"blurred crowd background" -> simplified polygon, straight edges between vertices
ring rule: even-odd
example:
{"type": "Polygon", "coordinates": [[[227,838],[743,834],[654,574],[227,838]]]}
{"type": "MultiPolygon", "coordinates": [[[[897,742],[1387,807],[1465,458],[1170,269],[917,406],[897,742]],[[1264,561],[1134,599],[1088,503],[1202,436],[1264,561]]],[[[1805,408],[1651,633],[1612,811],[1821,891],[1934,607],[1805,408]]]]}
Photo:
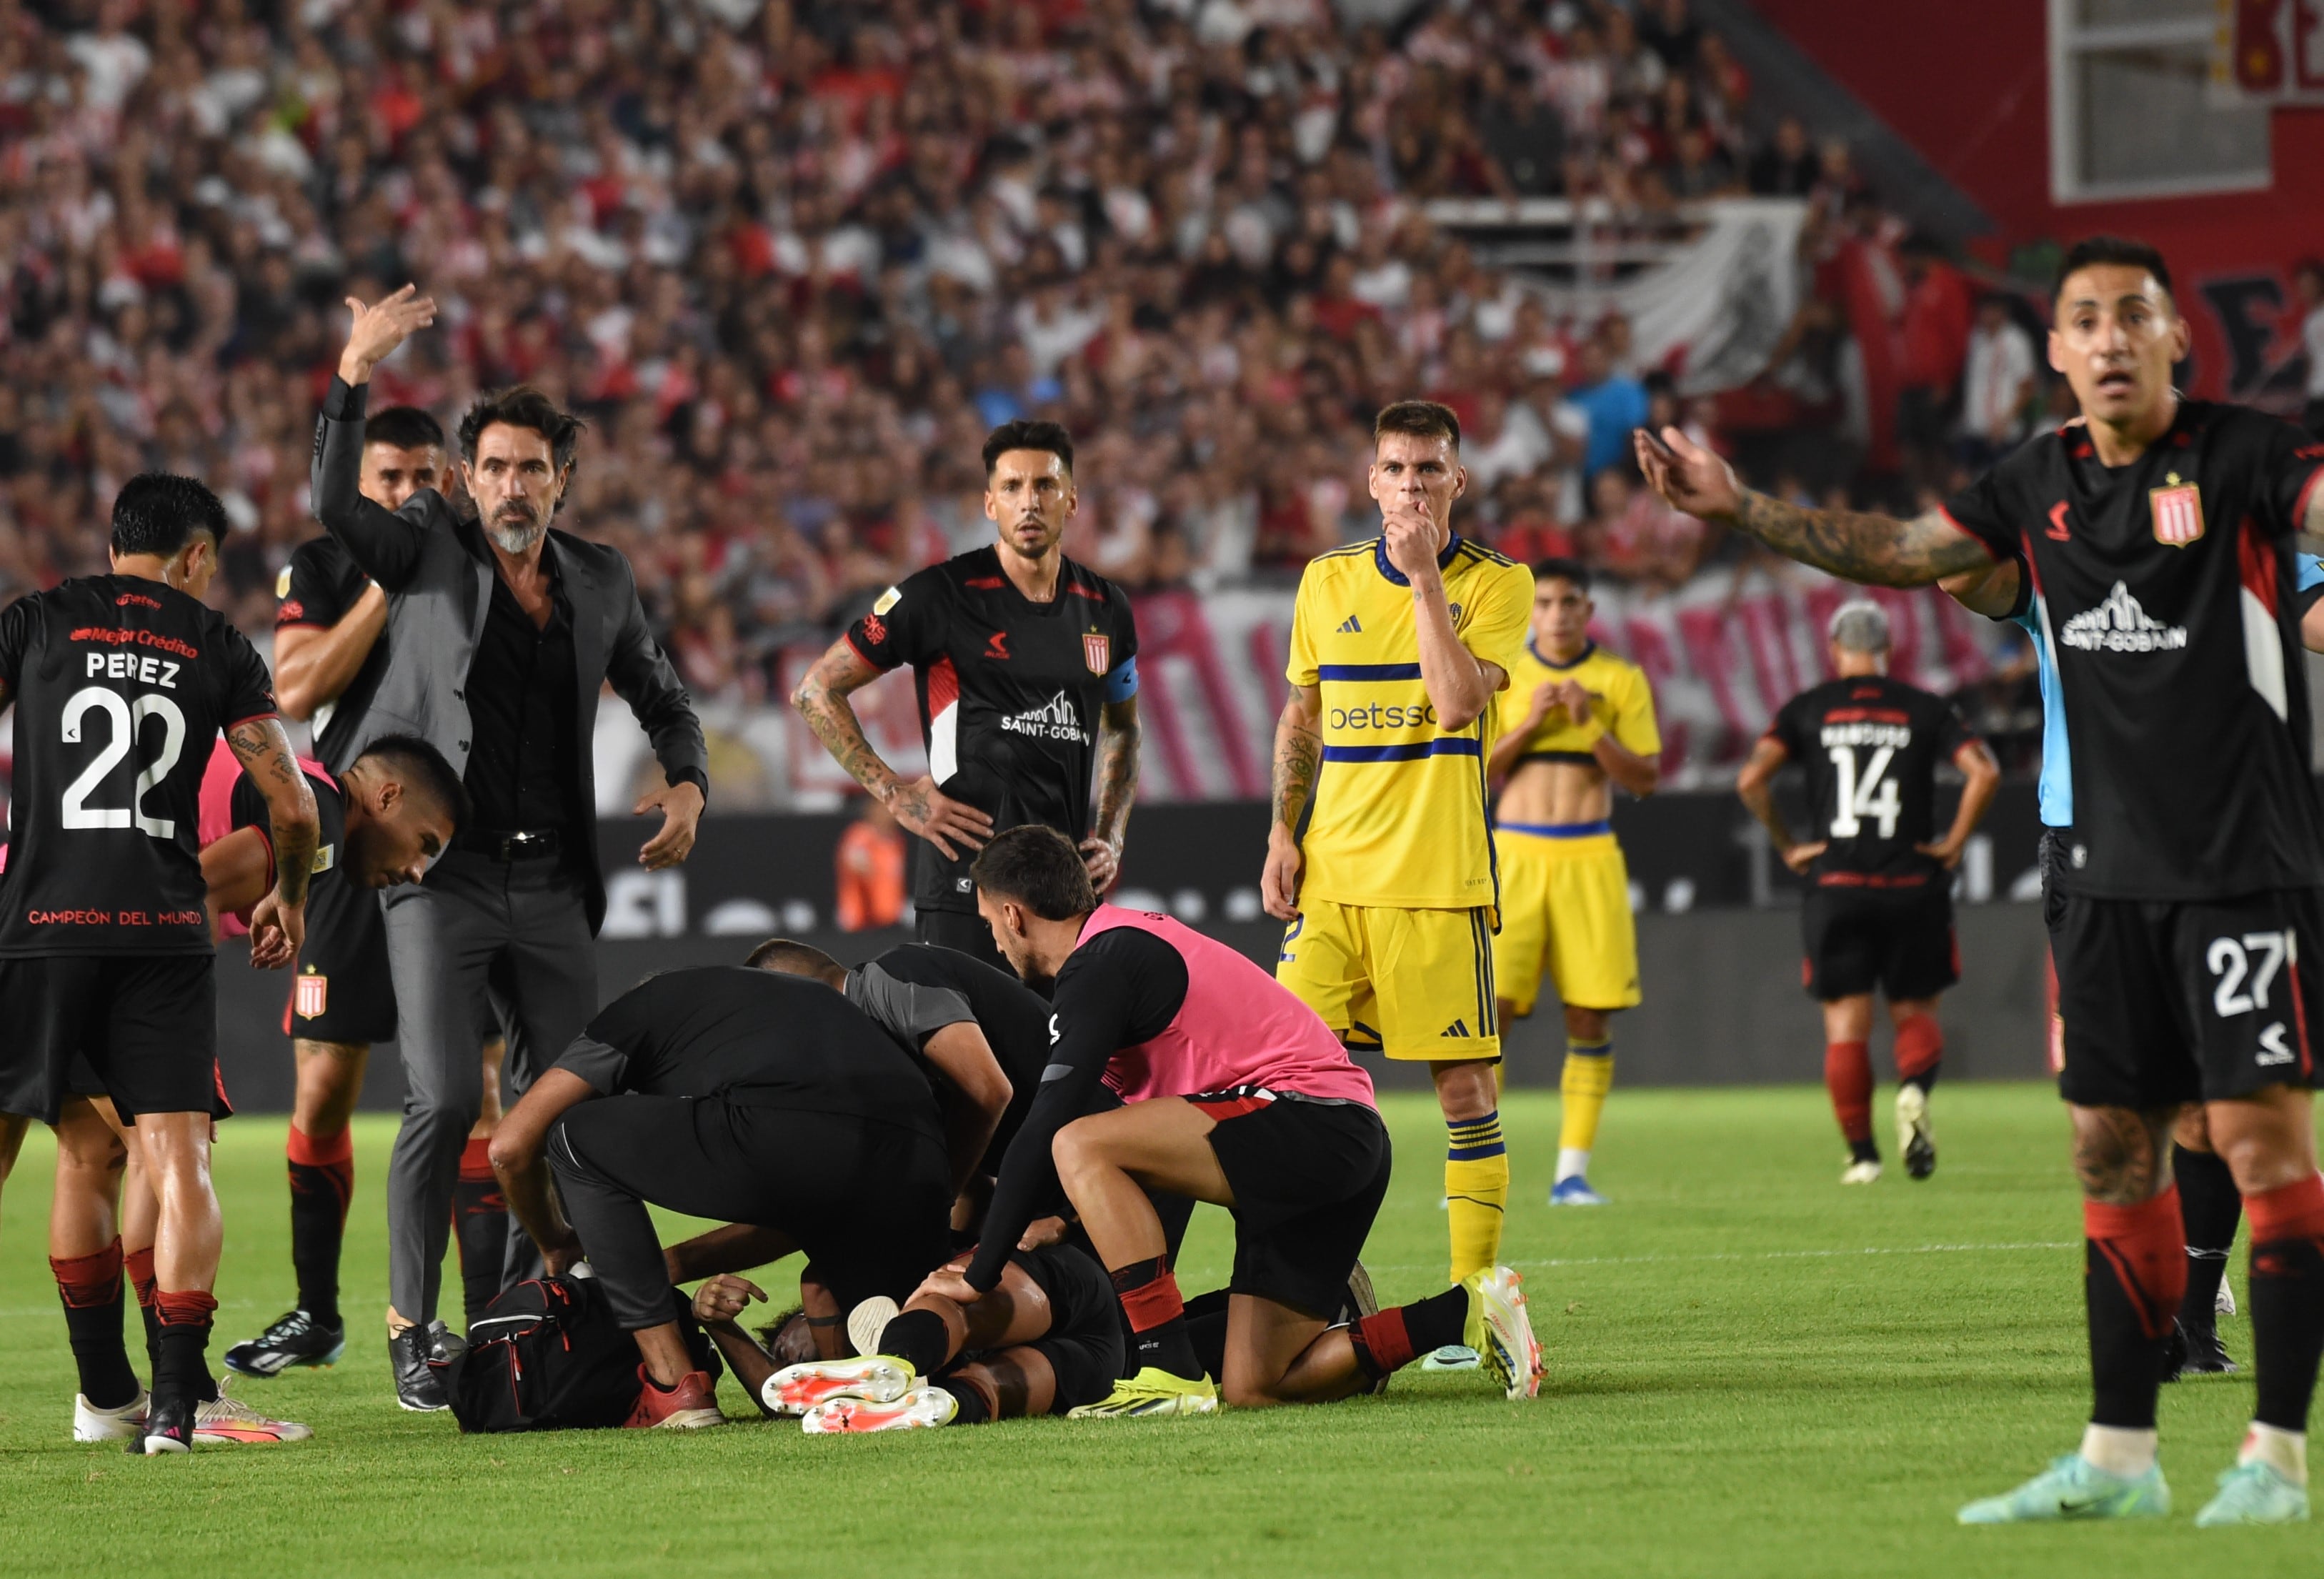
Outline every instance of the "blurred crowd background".
{"type": "Polygon", "coordinates": [[[382,371],[374,404],[411,401],[450,419],[477,388],[531,381],[590,419],[564,525],[622,548],[689,685],[706,699],[751,704],[779,694],[782,651],[825,640],[881,588],[918,566],[986,540],[977,448],[991,425],[1026,413],[1060,418],[1078,437],[1083,503],[1068,551],[1137,590],[1286,586],[1310,555],[1376,529],[1362,480],[1374,409],[1418,392],[1461,411],[1472,485],[1462,528],[1522,559],[1573,552],[1646,601],[1744,562],[1742,549],[1640,489],[1624,436],[1638,421],[1678,422],[1733,455],[1754,482],[1808,500],[1923,501],[2023,435],[2053,400],[2024,300],[1991,292],[1886,210],[1838,143],[1769,105],[1686,0],[1490,0],[1419,5],[1389,26],[1347,23],[1323,0],[872,0],[811,6],[779,0],[77,0],[0,7],[0,600],[102,564],[104,514],[121,478],[155,466],[205,477],[227,499],[235,526],[217,599],[254,633],[271,626],[275,573],[307,536],[310,425],[346,325],[342,301],[414,281],[443,305],[439,323],[382,371]],[[1691,388],[1683,366],[1642,365],[1619,312],[1563,314],[1427,217],[1444,198],[1570,198],[1609,228],[1665,226],[1688,205],[1747,192],[1803,200],[1797,311],[1760,377],[1720,392],[1691,388]]]}

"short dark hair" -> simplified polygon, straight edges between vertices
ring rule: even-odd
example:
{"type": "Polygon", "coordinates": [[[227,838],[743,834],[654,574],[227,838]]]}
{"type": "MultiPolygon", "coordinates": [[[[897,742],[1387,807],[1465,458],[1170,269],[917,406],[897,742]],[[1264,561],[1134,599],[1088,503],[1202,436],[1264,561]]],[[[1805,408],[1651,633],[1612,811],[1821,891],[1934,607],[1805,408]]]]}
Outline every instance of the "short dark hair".
{"type": "Polygon", "coordinates": [[[2144,269],[2175,299],[2175,290],[2167,263],[2160,251],[2152,245],[2135,239],[2103,235],[2086,237],[2074,244],[2061,260],[2053,282],[2052,309],[2069,278],[2085,268],[2105,265],[2126,265],[2144,269]]]}
{"type": "Polygon", "coordinates": [[[777,1315],[758,1329],[760,1343],[778,1365],[790,1363],[784,1359],[786,1344],[793,1353],[812,1353],[814,1350],[812,1331],[816,1323],[806,1312],[803,1306],[795,1306],[777,1315]]]}
{"type": "Polygon", "coordinates": [[[1095,910],[1098,901],[1079,852],[1060,832],[1046,826],[1027,824],[995,836],[972,864],[970,875],[978,887],[997,898],[1019,903],[1045,920],[1064,920],[1095,910]]]}
{"type": "Polygon", "coordinates": [[[481,432],[492,425],[506,425],[535,430],[550,444],[555,470],[561,474],[572,464],[579,438],[586,424],[582,418],[561,411],[545,392],[528,384],[483,393],[472,403],[459,423],[457,431],[462,457],[473,465],[481,432]]]}
{"type": "Polygon", "coordinates": [[[825,951],[811,945],[787,938],[769,938],[754,947],[743,962],[749,967],[815,979],[829,983],[835,976],[844,978],[847,968],[825,951]]]}
{"type": "Polygon", "coordinates": [[[427,448],[443,448],[445,440],[441,425],[432,414],[419,407],[400,404],[369,415],[365,420],[364,443],[378,443],[406,449],[427,448]]]}
{"type": "Polygon", "coordinates": [[[1586,596],[1591,590],[1591,573],[1586,566],[1577,559],[1564,557],[1549,557],[1537,561],[1531,568],[1536,583],[1554,578],[1567,580],[1586,596]]]}
{"type": "Polygon", "coordinates": [[[1458,416],[1448,405],[1423,400],[1407,400],[1392,402],[1379,412],[1375,421],[1375,447],[1381,438],[1392,432],[1426,439],[1447,439],[1456,453],[1460,448],[1461,431],[1458,416]]]}
{"type": "Polygon", "coordinates": [[[1001,455],[1013,450],[1046,451],[1057,457],[1069,478],[1074,468],[1074,443],[1068,429],[1058,422],[1043,420],[1019,419],[996,427],[988,436],[981,451],[985,475],[989,480],[1001,455]]]}
{"type": "Polygon", "coordinates": [[[228,531],[226,512],[217,496],[198,479],[173,474],[152,472],[136,475],[124,483],[114,502],[111,519],[111,548],[121,555],[152,555],[166,559],[176,556],[194,531],[207,531],[215,541],[222,543],[228,531]]]}
{"type": "Polygon", "coordinates": [[[473,806],[461,777],[440,751],[427,740],[413,734],[385,734],[367,743],[356,760],[378,756],[405,782],[436,803],[451,817],[456,832],[473,819],[473,806]]]}

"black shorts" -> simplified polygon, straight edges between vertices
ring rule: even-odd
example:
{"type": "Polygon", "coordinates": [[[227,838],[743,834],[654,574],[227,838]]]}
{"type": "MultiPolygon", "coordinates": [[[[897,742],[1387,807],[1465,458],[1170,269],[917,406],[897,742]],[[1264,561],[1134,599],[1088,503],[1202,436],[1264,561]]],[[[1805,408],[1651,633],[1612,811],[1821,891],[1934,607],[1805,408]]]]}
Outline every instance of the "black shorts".
{"type": "Polygon", "coordinates": [[[2324,891],[2277,891],[2225,900],[2168,902],[2072,895],[2052,882],[2043,898],[2057,979],[2063,1054],[2060,1094],[2075,1104],[2153,1110],[2187,1102],[2232,1099],[2279,1084],[2304,1087],[2316,1084],[2311,1020],[2324,996],[2324,891]]]}
{"type": "Polygon", "coordinates": [[[1940,874],[1916,888],[1879,890],[1855,886],[1817,886],[1808,892],[1802,905],[1803,983],[1809,995],[1822,1002],[1870,993],[1877,987],[1892,1002],[1930,998],[1958,983],[1960,971],[1948,874],[1940,874]]]}
{"type": "Polygon", "coordinates": [[[1376,1110],[1361,1103],[1251,1093],[1223,1093],[1186,1098],[1218,1122],[1208,1138],[1235,1197],[1236,1246],[1231,1291],[1273,1300],[1311,1316],[1329,1320],[1342,1307],[1348,1282],[1387,1191],[1393,1160],[1389,1136],[1376,1110]]]}
{"type": "MultiPolygon", "coordinates": [[[[1026,1345],[1047,1359],[1056,1380],[1050,1413],[1058,1415],[1108,1396],[1122,1372],[1126,1353],[1119,1301],[1110,1276],[1090,1253],[1061,1242],[1031,1251],[1011,1251],[1010,1258],[1043,1289],[1049,1302],[1052,1322],[1047,1334],[1026,1345]]],[[[983,1357],[964,1354],[963,1362],[983,1357]]]]}
{"type": "Polygon", "coordinates": [[[162,956],[55,956],[0,959],[0,1005],[5,1005],[5,1027],[0,1030],[0,1112],[26,1114],[53,1124],[68,1094],[108,1094],[124,1122],[140,1113],[218,1112],[225,1103],[217,1064],[217,1013],[214,954],[162,956]]]}
{"type": "Polygon", "coordinates": [[[339,879],[316,886],[307,910],[305,944],[288,993],[283,1019],[284,1034],[296,1039],[372,1047],[395,1039],[398,1020],[379,893],[339,879]]]}

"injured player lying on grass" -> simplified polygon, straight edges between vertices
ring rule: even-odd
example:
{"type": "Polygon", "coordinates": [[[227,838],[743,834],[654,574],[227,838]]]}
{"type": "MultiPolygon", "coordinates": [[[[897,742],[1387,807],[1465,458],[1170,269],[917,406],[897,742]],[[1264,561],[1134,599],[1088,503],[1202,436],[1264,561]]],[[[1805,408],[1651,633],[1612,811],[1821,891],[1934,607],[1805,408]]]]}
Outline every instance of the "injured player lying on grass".
{"type": "Polygon", "coordinates": [[[922,1288],[901,1309],[884,1297],[861,1302],[845,1321],[845,1344],[836,1344],[840,1307],[811,1267],[801,1277],[802,1305],[761,1329],[763,1349],[735,1319],[764,1292],[742,1277],[723,1273],[701,1284],[693,1308],[742,1385],[770,1417],[798,1416],[807,1434],[861,1433],[1064,1413],[1107,1396],[1120,1372],[1125,1346],[1111,1286],[1102,1269],[1080,1248],[1058,1243],[1011,1253],[993,1294],[967,1307],[922,1288]]]}

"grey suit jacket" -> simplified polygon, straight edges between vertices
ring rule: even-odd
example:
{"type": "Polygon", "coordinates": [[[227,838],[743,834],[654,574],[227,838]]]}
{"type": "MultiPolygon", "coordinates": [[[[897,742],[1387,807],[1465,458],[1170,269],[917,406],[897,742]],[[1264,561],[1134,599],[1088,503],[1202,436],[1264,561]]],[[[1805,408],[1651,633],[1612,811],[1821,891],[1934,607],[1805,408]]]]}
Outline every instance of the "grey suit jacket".
{"type": "MultiPolygon", "coordinates": [[[[465,775],[473,742],[465,688],[488,612],[494,561],[479,523],[458,517],[433,489],[416,494],[399,512],[389,512],[359,493],[367,386],[352,389],[335,376],[318,420],[311,477],[313,510],[322,524],[389,596],[388,664],[355,734],[354,755],[381,735],[409,733],[429,740],[465,775]]],[[[618,550],[552,529],[553,550],[573,614],[581,803],[586,826],[574,830],[587,884],[590,927],[596,930],[604,910],[604,882],[596,858],[593,740],[601,687],[609,680],[647,733],[669,784],[691,780],[707,795],[707,747],[690,698],[647,624],[630,566],[618,550]]]]}

